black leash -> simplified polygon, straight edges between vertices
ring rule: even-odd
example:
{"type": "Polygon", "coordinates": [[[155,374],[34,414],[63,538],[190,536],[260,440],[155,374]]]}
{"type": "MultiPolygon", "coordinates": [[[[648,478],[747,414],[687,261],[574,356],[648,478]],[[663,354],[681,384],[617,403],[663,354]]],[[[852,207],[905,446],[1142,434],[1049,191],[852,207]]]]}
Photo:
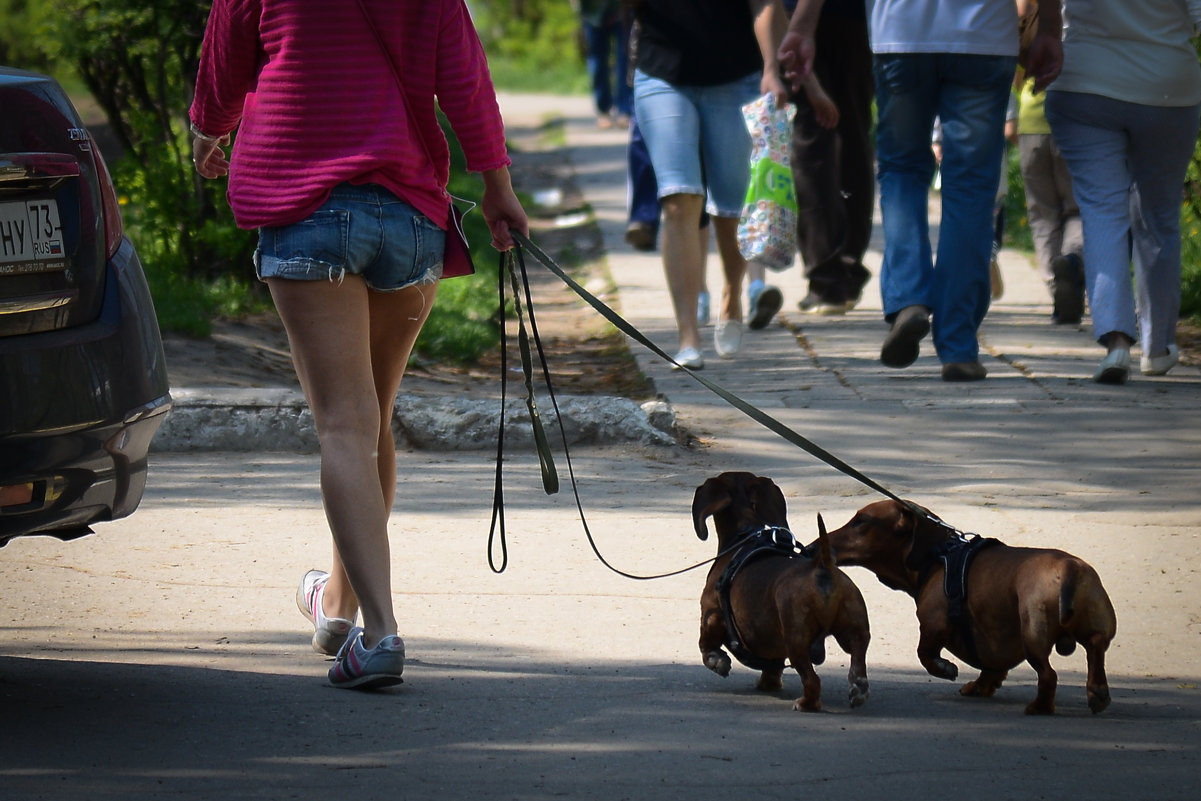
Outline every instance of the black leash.
{"type": "MultiPolygon", "coordinates": [[[[498,285],[502,314],[506,306],[505,285],[506,273],[512,286],[514,309],[518,322],[518,342],[526,393],[526,405],[529,412],[546,495],[556,494],[560,486],[549,444],[534,398],[531,339],[537,352],[550,403],[555,412],[566,464],[576,505],[585,534],[593,553],[603,565],[618,575],[635,580],[652,580],[678,575],[706,565],[721,555],[676,571],[648,576],[632,574],[618,569],[602,555],[588,526],[579,494],[561,415],[554,392],[549,369],[538,333],[523,252],[520,246],[500,255],[498,285]],[[529,330],[527,334],[525,317],[529,316],[529,330]],[[525,296],[524,312],[521,300],[525,296]]],[[[488,560],[493,573],[502,573],[507,567],[508,557],[503,494],[504,433],[508,367],[507,362],[508,338],[503,318],[500,335],[501,359],[501,405],[497,449],[493,510],[488,540],[488,560]],[[498,543],[502,559],[498,568],[494,557],[498,543]]],[[[515,234],[519,242],[532,247],[528,239],[515,234]]],[[[541,258],[550,260],[543,252],[541,258]]]]}

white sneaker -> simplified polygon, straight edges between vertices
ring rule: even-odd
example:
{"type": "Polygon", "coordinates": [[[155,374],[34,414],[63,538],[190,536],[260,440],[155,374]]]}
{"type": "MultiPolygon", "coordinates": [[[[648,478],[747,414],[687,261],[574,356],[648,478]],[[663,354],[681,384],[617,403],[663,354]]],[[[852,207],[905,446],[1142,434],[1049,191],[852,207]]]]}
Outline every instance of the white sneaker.
{"type": "Polygon", "coordinates": [[[1093,377],[1094,382],[1105,384],[1125,384],[1128,378],[1130,365],[1130,354],[1128,349],[1122,348],[1116,348],[1108,353],[1099,366],[1093,377]]]}
{"type": "Polygon", "coordinates": [[[696,348],[689,347],[681,350],[673,357],[677,365],[673,365],[673,370],[678,370],[684,368],[695,370],[703,369],[704,365],[703,359],[700,353],[696,348]]]}
{"type": "Polygon", "coordinates": [[[1174,343],[1167,345],[1167,353],[1157,356],[1142,355],[1140,362],[1141,371],[1144,375],[1153,376],[1164,375],[1179,362],[1179,355],[1178,346],[1174,343]]]}
{"type": "Polygon", "coordinates": [[[327,618],[323,611],[322,597],[329,576],[327,572],[314,569],[306,572],[302,578],[296,594],[297,607],[314,625],[312,644],[315,651],[329,655],[337,655],[354,625],[357,614],[350,620],[339,618],[327,618]]]}
{"type": "Polygon", "coordinates": [[[741,349],[743,330],[743,323],[739,320],[726,320],[720,322],[715,326],[714,335],[714,343],[717,354],[724,359],[733,358],[741,349]]]}

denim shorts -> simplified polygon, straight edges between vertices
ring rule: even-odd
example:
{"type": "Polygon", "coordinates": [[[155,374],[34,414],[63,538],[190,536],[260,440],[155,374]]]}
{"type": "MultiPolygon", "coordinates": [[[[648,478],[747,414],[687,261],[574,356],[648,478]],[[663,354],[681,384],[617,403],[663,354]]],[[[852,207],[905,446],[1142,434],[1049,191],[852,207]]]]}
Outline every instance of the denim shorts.
{"type": "Polygon", "coordinates": [[[442,273],[445,244],[445,232],[410,205],[380,186],[341,184],[333,189],[327,201],[307,218],[291,225],[261,228],[254,261],[259,280],[275,277],[296,280],[318,280],[341,281],[347,273],[361,275],[371,289],[385,292],[396,291],[410,286],[437,283],[442,273]]]}
{"type": "Polygon", "coordinates": [[[750,178],[751,141],[740,107],[757,99],[762,75],[757,72],[730,83],[712,86],[689,86],[675,85],[636,70],[634,86],[636,117],[648,149],[658,184],[659,198],[674,194],[707,195],[707,210],[715,216],[738,218],[741,214],[750,178]]]}

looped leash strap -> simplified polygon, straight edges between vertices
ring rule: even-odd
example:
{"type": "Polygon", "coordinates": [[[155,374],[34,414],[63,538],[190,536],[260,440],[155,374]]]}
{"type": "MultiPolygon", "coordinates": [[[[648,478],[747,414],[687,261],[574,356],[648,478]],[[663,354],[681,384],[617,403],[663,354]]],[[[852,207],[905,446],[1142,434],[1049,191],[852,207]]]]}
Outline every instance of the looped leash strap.
{"type": "MultiPolygon", "coordinates": [[[[543,486],[547,495],[556,494],[559,488],[557,471],[537,405],[533,385],[532,353],[523,310],[520,287],[511,252],[501,253],[498,274],[498,291],[502,316],[500,331],[501,363],[501,403],[494,490],[494,502],[488,547],[489,566],[494,572],[501,573],[506,569],[508,558],[503,502],[503,485],[504,435],[508,371],[507,356],[508,348],[507,327],[504,322],[506,274],[512,284],[514,309],[518,322],[518,343],[526,393],[525,399],[539,460],[543,486]],[[496,535],[498,526],[501,563],[497,568],[494,557],[496,535]]],[[[525,275],[524,262],[521,267],[526,294],[526,307],[529,311],[530,325],[552,404],[558,417],[558,410],[551,386],[549,373],[534,319],[532,301],[525,275]]]]}
{"type": "Polygon", "coordinates": [[[703,377],[691,369],[678,364],[675,360],[609,307],[590,293],[565,273],[559,265],[526,237],[517,232],[512,232],[513,238],[550,271],[561,279],[586,302],[622,332],[665,360],[679,368],[699,383],[757,422],[813,456],[888,498],[909,506],[910,504],[880,484],[779,421],[721,386],[703,377]]]}
{"type": "MultiPolygon", "coordinates": [[[[588,527],[578,490],[561,415],[554,392],[548,366],[537,329],[522,245],[528,246],[528,240],[515,233],[520,246],[501,255],[498,284],[502,314],[506,305],[505,290],[506,272],[513,291],[514,310],[518,321],[518,342],[527,395],[526,404],[529,411],[541,468],[544,489],[548,495],[558,492],[559,482],[548,440],[534,400],[532,353],[536,350],[550,401],[555,414],[574,499],[587,540],[593,553],[603,565],[616,574],[633,580],[650,580],[679,575],[710,563],[723,554],[676,571],[650,576],[637,575],[620,570],[605,559],[588,527]],[[524,318],[529,315],[529,334],[524,318]],[[525,299],[524,312],[521,303],[522,295],[525,299]],[[535,348],[529,348],[531,339],[535,348]]],[[[498,436],[493,510],[488,542],[488,563],[494,573],[501,573],[507,568],[508,554],[504,515],[503,478],[505,412],[507,393],[507,332],[502,319],[501,332],[501,410],[498,436]],[[500,549],[501,560],[498,567],[495,557],[497,545],[500,549]]]]}

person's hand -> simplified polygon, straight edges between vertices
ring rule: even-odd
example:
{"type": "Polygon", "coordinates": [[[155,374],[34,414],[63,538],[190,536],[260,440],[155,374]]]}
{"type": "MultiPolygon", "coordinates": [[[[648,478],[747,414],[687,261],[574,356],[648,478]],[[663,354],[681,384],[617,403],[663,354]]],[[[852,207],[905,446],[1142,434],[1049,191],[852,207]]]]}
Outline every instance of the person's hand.
{"type": "Polygon", "coordinates": [[[821,127],[828,129],[832,129],[837,126],[840,118],[840,114],[836,104],[824,93],[810,98],[813,107],[815,112],[815,117],[821,127]]]}
{"type": "Polygon", "coordinates": [[[777,55],[786,80],[793,92],[799,92],[803,83],[808,77],[812,70],[816,51],[816,47],[813,35],[790,29],[783,38],[777,55]]]}
{"type": "Polygon", "coordinates": [[[193,163],[198,173],[204,178],[213,179],[227,175],[229,171],[229,162],[222,147],[229,145],[230,139],[228,134],[218,139],[197,135],[193,135],[193,163]]]}
{"type": "Polygon", "coordinates": [[[765,71],[761,81],[760,94],[762,95],[770,93],[774,96],[777,108],[783,109],[789,101],[789,93],[786,85],[775,70],[769,71],[765,71]]]}
{"type": "Polygon", "coordinates": [[[516,231],[529,238],[529,225],[527,215],[513,190],[507,168],[503,167],[495,170],[490,170],[483,173],[485,188],[480,206],[483,215],[492,235],[492,246],[500,251],[507,251],[515,246],[511,231],[516,231]]]}
{"type": "Polygon", "coordinates": [[[1058,76],[1062,68],[1063,60],[1062,42],[1057,37],[1039,33],[1030,47],[1027,63],[1027,70],[1029,75],[1034,78],[1033,92],[1037,93],[1046,89],[1058,76]]]}

